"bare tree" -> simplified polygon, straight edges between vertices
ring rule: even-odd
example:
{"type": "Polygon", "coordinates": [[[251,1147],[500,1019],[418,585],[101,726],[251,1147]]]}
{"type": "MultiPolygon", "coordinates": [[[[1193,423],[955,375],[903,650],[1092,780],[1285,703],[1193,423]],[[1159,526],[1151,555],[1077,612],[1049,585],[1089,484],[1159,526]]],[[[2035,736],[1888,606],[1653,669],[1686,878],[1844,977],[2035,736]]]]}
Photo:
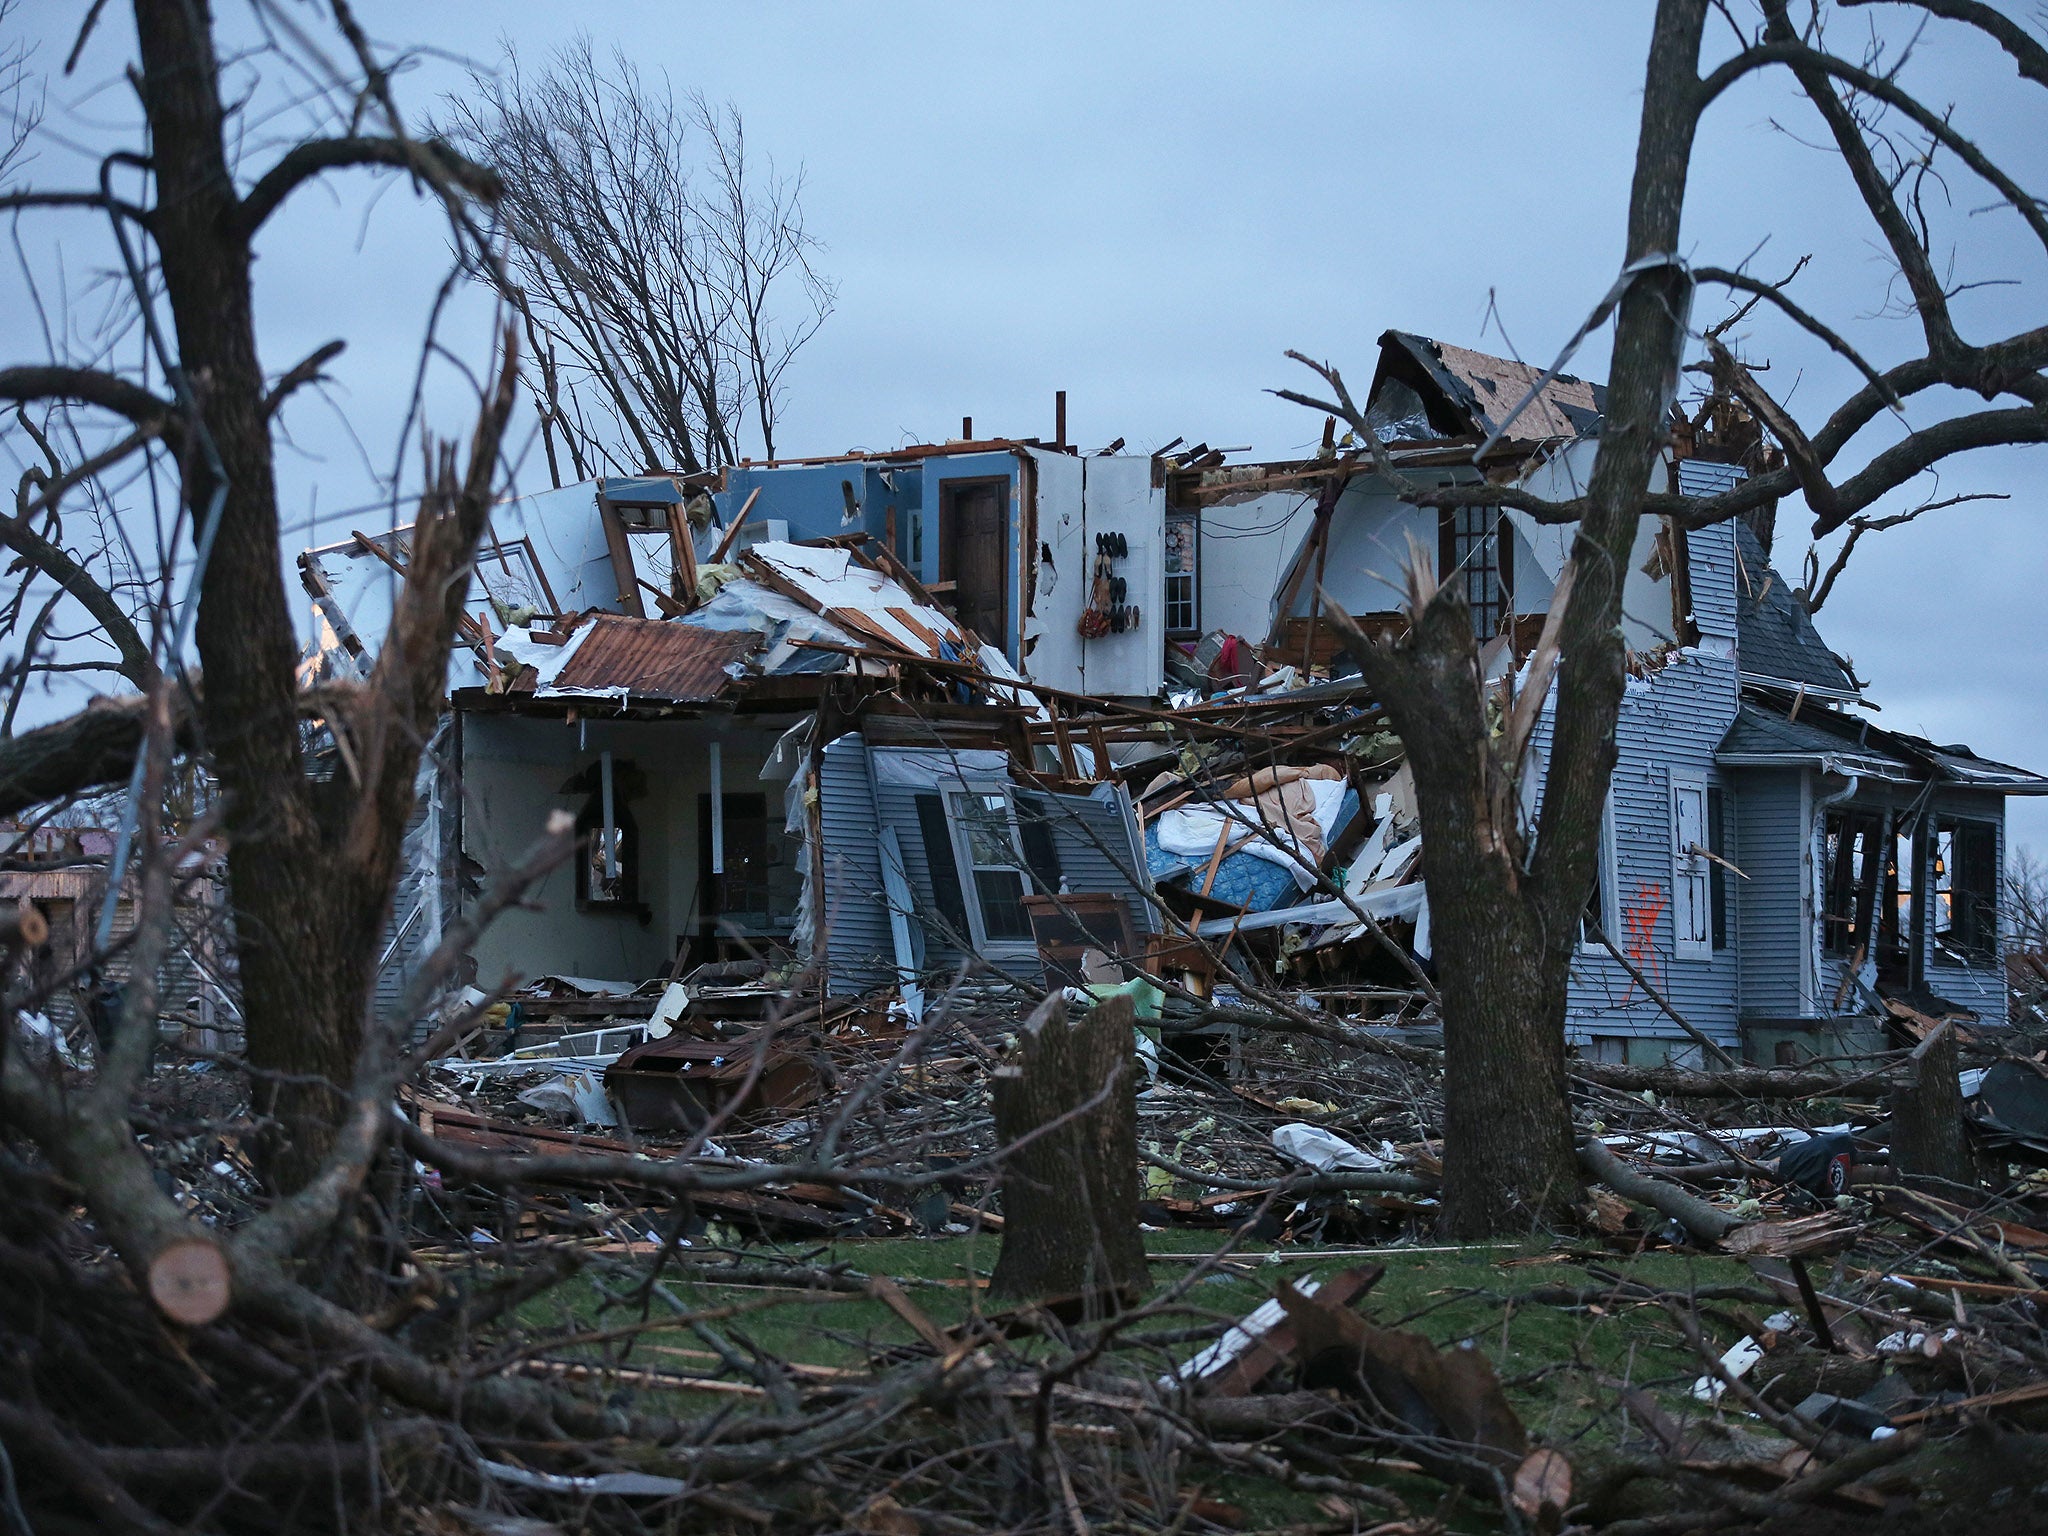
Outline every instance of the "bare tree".
{"type": "Polygon", "coordinates": [[[499,211],[512,245],[500,286],[524,316],[537,367],[532,389],[557,485],[564,452],[577,478],[609,471],[700,470],[737,462],[749,437],[772,459],[787,367],[832,309],[833,289],[812,264],[818,245],[804,229],[800,179],[751,162],[739,111],[695,94],[678,103],[665,82],[657,89],[621,52],[602,70],[585,38],[560,51],[547,71],[531,77],[509,47],[502,73],[475,75],[473,96],[450,101],[444,133],[473,159],[496,168],[506,187],[499,211]]]}
{"type": "Polygon", "coordinates": [[[2037,952],[2048,952],[2048,862],[2022,844],[2008,855],[2005,877],[2004,926],[2008,948],[2037,952]]]}
{"type": "MultiPolygon", "coordinates": [[[[1557,648],[1555,730],[1542,793],[1540,838],[1528,831],[1518,772],[1534,711],[1492,732],[1461,583],[1437,586],[1419,555],[1411,586],[1412,629],[1398,643],[1374,643],[1333,606],[1329,618],[1388,707],[1415,769],[1446,1035],[1445,1195],[1449,1230],[1466,1236],[1501,1232],[1558,1214],[1577,1189],[1566,1082],[1564,1023],[1569,967],[1593,879],[1625,678],[1620,623],[1624,576],[1641,517],[1658,515],[1679,531],[1709,526],[1800,492],[1824,537],[1949,457],[1973,448],[2048,440],[2048,326],[1983,341],[1968,340],[1950,306],[1958,285],[1943,276],[1932,197],[1943,175],[1968,175],[2048,249],[2048,209],[1938,111],[1909,93],[1877,46],[1853,60],[1829,49],[1821,5],[1797,23],[1786,0],[1764,0],[1749,31],[1709,0],[1660,0],[1649,52],[1621,279],[1594,318],[1616,320],[1605,420],[1587,493],[1563,503],[1500,486],[1422,487],[1397,472],[1335,367],[1312,363],[1333,399],[1287,391],[1287,398],[1343,417],[1370,447],[1377,468],[1414,506],[1513,506],[1546,523],[1576,524],[1569,584],[1560,583],[1548,630],[1557,648]],[[1739,81],[1783,71],[1815,111],[1891,260],[1919,332],[1920,354],[1879,370],[1784,289],[1737,269],[1691,265],[1677,254],[1695,135],[1704,114],[1739,81]],[[1810,427],[1769,394],[1717,334],[1701,338],[1719,370],[1782,447],[1786,464],[1709,498],[1649,492],[1650,474],[1666,438],[1697,287],[1705,283],[1766,304],[1855,367],[1863,384],[1810,427]],[[1727,18],[1733,37],[1725,58],[1701,70],[1708,16],[1727,18]],[[1872,452],[1861,433],[1889,409],[1899,413],[1893,440],[1872,452]],[[1970,395],[1998,405],[1970,412],[1953,403],[1970,395]]],[[[2028,31],[1974,0],[1897,0],[1928,27],[1944,22],[1985,35],[2006,51],[2027,80],[2048,86],[2048,51],[2028,31]]]]}
{"type": "Polygon", "coordinates": [[[499,469],[498,445],[514,395],[510,357],[486,400],[466,471],[444,449],[429,457],[413,561],[380,662],[365,683],[308,701],[296,687],[297,644],[282,571],[273,438],[280,403],[340,347],[334,343],[274,380],[261,366],[251,288],[252,246],[264,222],[293,192],[346,167],[405,169],[449,207],[465,242],[467,205],[496,195],[496,179],[445,148],[410,136],[345,0],[333,0],[333,20],[356,65],[344,72],[307,44],[301,61],[334,77],[333,130],[289,143],[252,179],[233,158],[247,140],[235,92],[225,88],[208,7],[185,0],[136,0],[136,84],[149,134],[135,149],[110,155],[98,190],[9,192],[0,206],[17,210],[93,209],[111,225],[167,394],[153,387],[152,372],[56,361],[0,368],[0,401],[114,417],[126,429],[66,473],[53,467],[10,525],[5,542],[65,588],[99,621],[144,700],[137,708],[92,709],[0,748],[5,799],[79,791],[128,758],[153,720],[168,741],[192,721],[223,793],[244,1016],[262,1104],[283,1128],[270,1165],[282,1186],[301,1187],[323,1166],[341,1120],[335,1094],[356,1077],[376,946],[386,916],[420,748],[438,718],[450,636],[499,469]],[[151,582],[148,628],[137,630],[33,521],[54,516],[60,490],[139,454],[166,479],[178,517],[166,547],[191,542],[196,606],[174,589],[174,559],[151,582]],[[345,749],[349,770],[324,783],[308,770],[303,717],[316,712],[345,749]],[[205,682],[169,682],[189,606],[205,682]],[[146,167],[148,194],[136,202],[112,194],[112,169],[146,167]]]}

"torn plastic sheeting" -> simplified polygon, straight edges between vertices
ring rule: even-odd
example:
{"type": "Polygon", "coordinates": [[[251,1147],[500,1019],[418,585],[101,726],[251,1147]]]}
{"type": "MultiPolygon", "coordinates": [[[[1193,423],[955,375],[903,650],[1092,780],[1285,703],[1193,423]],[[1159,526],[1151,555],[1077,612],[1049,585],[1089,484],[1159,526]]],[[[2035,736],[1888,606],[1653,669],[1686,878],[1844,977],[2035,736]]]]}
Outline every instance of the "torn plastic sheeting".
{"type": "Polygon", "coordinates": [[[675,621],[693,627],[725,631],[751,631],[762,635],[768,647],[755,663],[764,675],[843,670],[844,659],[831,653],[799,649],[793,642],[814,639],[842,645],[858,644],[856,637],[794,600],[749,578],[735,575],[723,583],[701,607],[675,621]]]}
{"type": "Polygon", "coordinates": [[[617,1120],[597,1069],[583,1069],[564,1072],[519,1094],[519,1102],[574,1122],[608,1128],[617,1125],[617,1120]]]}
{"type": "Polygon", "coordinates": [[[1368,1152],[1327,1130],[1300,1121],[1278,1126],[1271,1134],[1272,1144],[1281,1154],[1320,1172],[1376,1171],[1399,1165],[1399,1158],[1385,1145],[1380,1153],[1368,1152]]]}
{"type": "MultiPolygon", "coordinates": [[[[1418,882],[1364,892],[1353,898],[1357,906],[1377,920],[1404,919],[1416,924],[1414,947],[1417,954],[1427,957],[1429,953],[1427,892],[1424,883],[1418,882]]],[[[1368,932],[1364,924],[1354,921],[1347,926],[1334,930],[1307,947],[1317,948],[1354,941],[1368,932]]],[[[1341,903],[1332,903],[1340,907],[1344,916],[1351,916],[1350,909],[1341,903]]]]}
{"type": "Polygon", "coordinates": [[[870,755],[877,784],[928,790],[956,783],[964,778],[983,778],[1009,782],[1009,755],[1001,751],[978,749],[949,750],[940,748],[875,748],[870,755]]]}

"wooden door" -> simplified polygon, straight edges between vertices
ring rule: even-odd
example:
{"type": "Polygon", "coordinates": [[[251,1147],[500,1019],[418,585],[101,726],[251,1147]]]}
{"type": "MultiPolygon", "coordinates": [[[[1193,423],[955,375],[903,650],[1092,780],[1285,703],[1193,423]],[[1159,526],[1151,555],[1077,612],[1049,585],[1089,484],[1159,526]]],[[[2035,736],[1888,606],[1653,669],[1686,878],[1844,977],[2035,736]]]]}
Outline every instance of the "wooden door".
{"type": "Polygon", "coordinates": [[[942,490],[940,557],[940,581],[952,583],[956,615],[961,623],[974,630],[983,642],[1003,648],[1006,636],[1007,481],[996,480],[948,484],[942,490]]]}

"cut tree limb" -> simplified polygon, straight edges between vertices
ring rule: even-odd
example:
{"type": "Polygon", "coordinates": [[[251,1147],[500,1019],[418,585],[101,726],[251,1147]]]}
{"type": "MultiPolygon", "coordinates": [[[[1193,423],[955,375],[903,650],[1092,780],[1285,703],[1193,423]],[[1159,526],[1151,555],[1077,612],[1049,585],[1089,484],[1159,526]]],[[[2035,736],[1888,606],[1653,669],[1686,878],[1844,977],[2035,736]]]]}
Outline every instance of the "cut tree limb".
{"type": "Polygon", "coordinates": [[[1623,1165],[1598,1139],[1589,1137],[1580,1142],[1577,1155],[1586,1171],[1623,1197],[1653,1209],[1678,1222],[1695,1238],[1708,1245],[1717,1244],[1739,1225],[1735,1217],[1675,1185],[1623,1165]]]}

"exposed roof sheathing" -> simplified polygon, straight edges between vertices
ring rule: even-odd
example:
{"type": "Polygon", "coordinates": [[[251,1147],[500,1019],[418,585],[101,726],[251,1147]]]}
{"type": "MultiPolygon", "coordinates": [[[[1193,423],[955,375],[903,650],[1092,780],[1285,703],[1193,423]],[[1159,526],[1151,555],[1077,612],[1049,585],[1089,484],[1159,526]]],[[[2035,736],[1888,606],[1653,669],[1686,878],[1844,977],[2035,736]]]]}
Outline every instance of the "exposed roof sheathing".
{"type": "Polygon", "coordinates": [[[1508,424],[1508,415],[1545,373],[1542,368],[1441,342],[1421,335],[1390,330],[1380,337],[1382,349],[1397,348],[1407,353],[1476,434],[1488,438],[1506,426],[1505,437],[1525,441],[1575,437],[1596,431],[1604,408],[1604,387],[1570,375],[1558,374],[1508,424]]]}

